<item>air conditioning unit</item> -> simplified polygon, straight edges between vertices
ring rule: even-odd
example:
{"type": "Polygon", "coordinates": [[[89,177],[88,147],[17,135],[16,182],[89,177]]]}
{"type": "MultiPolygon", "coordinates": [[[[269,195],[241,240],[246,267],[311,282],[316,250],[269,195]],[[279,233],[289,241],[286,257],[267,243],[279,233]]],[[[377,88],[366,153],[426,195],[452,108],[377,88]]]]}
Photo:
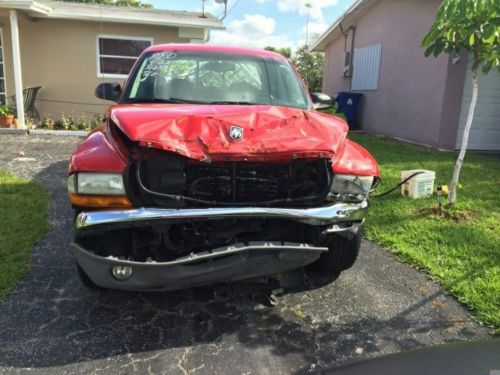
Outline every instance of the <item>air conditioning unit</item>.
{"type": "Polygon", "coordinates": [[[351,53],[350,51],[349,51],[345,51],[344,54],[344,65],[343,76],[346,77],[351,77],[352,75],[351,53]]]}

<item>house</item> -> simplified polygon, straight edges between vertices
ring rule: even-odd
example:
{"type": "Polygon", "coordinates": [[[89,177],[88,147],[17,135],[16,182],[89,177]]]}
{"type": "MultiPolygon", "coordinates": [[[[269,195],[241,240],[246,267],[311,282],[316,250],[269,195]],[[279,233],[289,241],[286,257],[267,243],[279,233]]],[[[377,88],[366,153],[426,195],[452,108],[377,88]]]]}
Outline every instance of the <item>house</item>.
{"type": "MultiPolygon", "coordinates": [[[[471,95],[471,78],[470,63],[466,54],[450,55],[443,54],[437,58],[425,58],[423,48],[419,45],[432,24],[440,4],[440,0],[358,0],[314,43],[312,50],[325,52],[323,91],[331,95],[342,90],[364,93],[358,119],[364,130],[442,149],[459,149],[471,95]]],[[[492,70],[489,75],[479,77],[479,97],[469,139],[469,149],[482,150],[500,150],[500,74],[492,70]]]]}
{"type": "Polygon", "coordinates": [[[129,70],[143,49],[153,44],[180,42],[205,43],[208,39],[210,30],[225,28],[220,20],[211,15],[190,12],[94,5],[52,1],[12,0],[1,0],[0,5],[0,103],[13,104],[14,94],[17,102],[19,122],[24,123],[21,101],[23,87],[42,86],[37,96],[36,107],[42,115],[58,118],[63,113],[89,116],[103,112],[109,103],[98,99],[93,95],[96,85],[104,81],[124,82],[129,70]]]}

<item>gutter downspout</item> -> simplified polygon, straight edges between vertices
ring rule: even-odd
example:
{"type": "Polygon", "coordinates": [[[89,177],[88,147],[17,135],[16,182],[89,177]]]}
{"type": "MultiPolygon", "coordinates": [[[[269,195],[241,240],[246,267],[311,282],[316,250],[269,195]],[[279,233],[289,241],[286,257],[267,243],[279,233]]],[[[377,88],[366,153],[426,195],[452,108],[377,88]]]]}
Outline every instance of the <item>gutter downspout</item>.
{"type": "Polygon", "coordinates": [[[345,39],[344,42],[344,52],[347,52],[347,39],[350,31],[352,30],[351,43],[349,65],[349,69],[351,73],[349,76],[349,89],[351,92],[352,88],[352,79],[353,65],[354,53],[355,39],[356,27],[354,26],[350,26],[347,30],[343,30],[342,24],[340,21],[339,26],[340,30],[345,39]]]}
{"type": "Polygon", "coordinates": [[[356,28],[355,26],[351,26],[348,30],[348,32],[350,28],[352,30],[351,45],[351,51],[350,66],[349,68],[351,73],[349,79],[349,87],[351,92],[352,90],[352,86],[353,66],[354,54],[355,40],[356,28]]]}
{"type": "Polygon", "coordinates": [[[19,38],[17,10],[10,10],[10,18],[12,46],[14,77],[15,86],[16,104],[18,123],[18,127],[24,129],[26,128],[25,120],[24,105],[23,94],[22,73],[21,66],[20,47],[19,38]]]}

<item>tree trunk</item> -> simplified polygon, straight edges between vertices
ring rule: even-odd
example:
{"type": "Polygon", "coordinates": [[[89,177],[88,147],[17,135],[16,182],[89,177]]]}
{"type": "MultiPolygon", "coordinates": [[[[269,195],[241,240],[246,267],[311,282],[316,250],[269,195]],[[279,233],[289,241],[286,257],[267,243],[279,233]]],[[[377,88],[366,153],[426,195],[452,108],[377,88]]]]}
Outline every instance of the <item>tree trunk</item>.
{"type": "Polygon", "coordinates": [[[450,180],[449,199],[449,204],[455,204],[457,199],[457,193],[456,191],[462,165],[465,155],[467,149],[469,134],[473,119],[476,104],[478,95],[477,69],[472,69],[472,90],[473,90],[467,119],[462,138],[462,141],[460,150],[459,155],[456,161],[451,181],[450,180]]]}

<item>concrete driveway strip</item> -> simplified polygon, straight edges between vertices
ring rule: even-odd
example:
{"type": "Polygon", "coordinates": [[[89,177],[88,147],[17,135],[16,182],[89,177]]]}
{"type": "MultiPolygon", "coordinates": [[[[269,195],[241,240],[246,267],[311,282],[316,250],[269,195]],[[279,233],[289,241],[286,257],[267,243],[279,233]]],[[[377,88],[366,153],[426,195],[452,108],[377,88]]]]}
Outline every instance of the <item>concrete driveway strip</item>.
{"type": "MultiPolygon", "coordinates": [[[[465,309],[424,274],[394,259],[392,255],[370,242],[364,241],[360,258],[354,267],[333,283],[311,289],[298,291],[281,296],[277,307],[268,307],[262,304],[261,287],[245,284],[222,285],[175,292],[150,294],[87,290],[78,281],[73,258],[68,249],[72,234],[72,210],[66,196],[66,180],[67,160],[80,139],[74,137],[1,135],[0,140],[0,167],[23,177],[35,179],[52,192],[50,204],[50,222],[53,229],[33,251],[32,270],[0,306],[0,373],[83,374],[163,373],[168,374],[210,374],[214,373],[251,374],[284,374],[329,368],[355,360],[444,342],[488,338],[488,331],[470,319],[465,309]]],[[[311,280],[318,286],[322,280],[311,280]]]]}

